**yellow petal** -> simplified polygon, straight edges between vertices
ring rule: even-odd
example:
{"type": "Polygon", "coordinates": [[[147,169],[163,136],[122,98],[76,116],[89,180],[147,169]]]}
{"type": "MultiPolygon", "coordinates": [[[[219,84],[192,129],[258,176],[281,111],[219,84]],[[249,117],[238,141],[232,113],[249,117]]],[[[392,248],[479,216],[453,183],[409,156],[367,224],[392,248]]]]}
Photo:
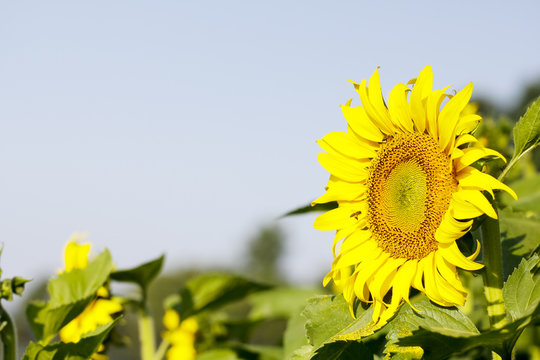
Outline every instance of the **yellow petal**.
{"type": "Polygon", "coordinates": [[[397,125],[403,130],[409,132],[414,132],[413,124],[409,108],[407,101],[407,93],[411,90],[405,85],[399,82],[392,90],[389,96],[389,112],[393,122],[397,125]]]}
{"type": "Polygon", "coordinates": [[[401,258],[397,259],[389,257],[385,262],[381,269],[379,269],[374,277],[373,281],[368,285],[371,293],[374,299],[378,299],[382,301],[387,292],[390,287],[391,281],[395,275],[398,267],[402,265],[406,260],[405,258],[401,258]]]}
{"type": "Polygon", "coordinates": [[[469,133],[476,129],[482,117],[476,114],[468,114],[466,115],[462,115],[460,118],[455,131],[456,135],[460,135],[462,134],[469,133]]]}
{"type": "Polygon", "coordinates": [[[462,170],[466,167],[479,160],[480,159],[491,156],[495,156],[501,158],[506,162],[506,159],[501,154],[494,150],[477,146],[463,149],[464,155],[454,161],[454,165],[456,172],[460,172],[462,170]]]}
{"type": "Polygon", "coordinates": [[[467,202],[473,206],[479,209],[484,213],[492,218],[497,219],[497,214],[489,201],[480,191],[476,190],[461,190],[453,194],[455,197],[463,201],[467,202]]]}
{"type": "Polygon", "coordinates": [[[455,147],[457,147],[463,145],[467,143],[473,143],[478,141],[473,135],[466,133],[468,134],[463,134],[458,136],[455,143],[455,147]]]}
{"type": "Polygon", "coordinates": [[[454,194],[451,200],[448,210],[455,219],[462,220],[466,220],[475,218],[480,216],[484,214],[484,212],[478,208],[465,201],[458,197],[454,194]]]}
{"type": "Polygon", "coordinates": [[[465,293],[467,292],[463,286],[461,282],[457,273],[457,270],[455,266],[447,262],[439,251],[436,251],[435,256],[435,260],[438,270],[442,277],[446,279],[455,289],[461,292],[465,293]]]}
{"type": "Polygon", "coordinates": [[[494,198],[493,189],[504,190],[517,200],[517,194],[509,187],[495,178],[488,174],[483,173],[472,167],[467,167],[457,174],[456,178],[459,182],[459,185],[465,189],[485,190],[489,192],[494,198]]]}
{"type": "Polygon", "coordinates": [[[438,129],[438,122],[439,110],[443,100],[448,95],[444,93],[450,86],[447,87],[440,90],[434,91],[428,95],[427,100],[426,110],[427,120],[427,129],[434,139],[438,140],[439,136],[438,129]]]}
{"type": "Polygon", "coordinates": [[[368,116],[364,108],[359,106],[355,107],[350,107],[350,100],[346,105],[342,105],[341,108],[344,116],[351,129],[358,137],[374,142],[381,142],[384,138],[384,136],[376,125],[372,121],[368,116]]]}
{"type": "MultiPolygon", "coordinates": [[[[371,120],[382,132],[386,134],[390,134],[394,133],[394,127],[390,119],[383,115],[378,113],[376,108],[371,104],[368,92],[367,83],[365,79],[359,84],[351,81],[355,88],[361,99],[362,104],[368,116],[371,120]]],[[[379,90],[380,92],[380,85],[379,90]]]]}
{"type": "Polygon", "coordinates": [[[359,139],[353,135],[343,132],[331,132],[318,141],[319,145],[326,151],[330,152],[329,148],[342,154],[356,159],[373,158],[376,154],[373,148],[363,145],[359,139]]]}
{"type": "Polygon", "coordinates": [[[409,292],[412,285],[413,280],[415,276],[418,262],[417,260],[408,260],[398,269],[393,285],[393,296],[404,299],[412,308],[413,306],[409,299],[409,292]]]}
{"type": "Polygon", "coordinates": [[[466,258],[461,252],[457,246],[455,242],[447,244],[439,244],[439,250],[444,259],[449,263],[460,268],[471,271],[482,269],[483,265],[482,264],[476,263],[466,258]]]}
{"type": "Polygon", "coordinates": [[[412,89],[409,102],[410,104],[410,113],[411,113],[413,122],[418,132],[423,133],[427,127],[426,122],[426,116],[425,101],[432,90],[433,84],[433,75],[431,66],[426,66],[420,73],[412,89]]]}
{"type": "Polygon", "coordinates": [[[352,225],[358,223],[358,218],[350,215],[358,213],[358,208],[342,207],[340,207],[330,210],[324,213],[317,217],[313,225],[315,229],[324,231],[335,230],[352,225]]]}
{"type": "Polygon", "coordinates": [[[319,153],[318,158],[319,162],[328,172],[337,177],[350,182],[362,182],[368,177],[368,169],[360,164],[362,163],[356,161],[347,159],[347,158],[327,153],[319,153]]]}
{"type": "Polygon", "coordinates": [[[449,153],[449,149],[453,147],[454,140],[456,135],[456,129],[460,114],[469,101],[472,94],[473,88],[472,82],[467,85],[467,86],[450,99],[440,112],[439,119],[439,143],[442,149],[447,153],[449,153]]]}

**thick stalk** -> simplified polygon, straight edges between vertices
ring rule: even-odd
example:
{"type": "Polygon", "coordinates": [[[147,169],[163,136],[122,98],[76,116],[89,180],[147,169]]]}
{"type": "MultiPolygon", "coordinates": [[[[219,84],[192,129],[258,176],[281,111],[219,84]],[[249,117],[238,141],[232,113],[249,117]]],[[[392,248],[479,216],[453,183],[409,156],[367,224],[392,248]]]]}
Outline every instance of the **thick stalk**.
{"type": "Polygon", "coordinates": [[[153,319],[144,308],[139,311],[139,317],[138,321],[139,329],[139,335],[141,350],[141,360],[154,360],[155,344],[155,339],[153,319]]]}
{"type": "Polygon", "coordinates": [[[5,326],[0,331],[0,335],[3,346],[3,360],[15,360],[17,359],[16,355],[17,345],[16,335],[14,325],[12,320],[8,313],[4,309],[0,304],[0,324],[5,323],[5,326]]]}
{"type": "Polygon", "coordinates": [[[484,292],[488,305],[487,309],[491,327],[496,329],[500,328],[506,324],[506,313],[503,301],[502,291],[503,283],[502,251],[500,237],[499,220],[487,217],[481,225],[481,231],[484,249],[483,249],[485,269],[483,273],[484,285],[484,292]]]}

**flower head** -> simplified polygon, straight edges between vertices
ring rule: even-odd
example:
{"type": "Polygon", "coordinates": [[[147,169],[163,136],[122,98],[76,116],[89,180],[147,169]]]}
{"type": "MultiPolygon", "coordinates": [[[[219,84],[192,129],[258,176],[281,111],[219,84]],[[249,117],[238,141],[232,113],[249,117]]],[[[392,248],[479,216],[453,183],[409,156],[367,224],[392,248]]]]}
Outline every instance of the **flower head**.
{"type": "Polygon", "coordinates": [[[415,80],[408,81],[412,89],[401,83],[396,85],[390,93],[387,106],[382,96],[378,70],[370,78],[368,87],[366,80],[354,84],[363,106],[351,106],[352,99],[341,107],[348,124],[347,132],[335,132],[327,134],[317,143],[327,152],[319,154],[319,162],[331,174],[325,193],[313,204],[337,201],[338,207],[319,216],[313,226],[320,230],[337,230],[333,245],[334,259],[331,270],[324,279],[324,284],[334,281],[352,308],[356,298],[364,302],[373,302],[373,321],[383,324],[393,315],[403,300],[409,303],[409,289],[413,287],[425,293],[431,301],[444,306],[462,305],[465,301],[466,292],[457,274],[457,268],[477,270],[484,266],[473,261],[481,250],[478,242],[475,253],[467,257],[462,254],[455,241],[471,229],[473,219],[484,214],[496,219],[497,215],[483,191],[493,195],[493,189],[505,190],[515,197],[515,193],[503,183],[471,166],[477,160],[492,156],[504,158],[498,153],[481,145],[471,133],[482,119],[468,103],[472,93],[472,83],[454,95],[446,94],[448,87],[441,90],[432,90],[433,77],[431,67],[427,65],[415,80]],[[336,247],[341,241],[341,245],[336,255],[336,247]]]}
{"type": "MultiPolygon", "coordinates": [[[[100,326],[107,324],[113,321],[112,315],[123,310],[121,303],[111,298],[107,288],[102,286],[98,289],[97,296],[77,317],[63,327],[59,332],[60,338],[65,343],[70,342],[77,343],[83,335],[94,330],[100,326]]],[[[74,234],[68,243],[64,254],[65,260],[65,272],[69,272],[75,269],[84,269],[88,264],[88,256],[91,246],[90,244],[80,244],[81,236],[78,234],[74,234]]]]}
{"type": "Polygon", "coordinates": [[[163,319],[163,323],[167,331],[163,332],[163,337],[169,340],[171,346],[167,352],[167,360],[194,360],[197,354],[194,346],[196,334],[198,330],[198,321],[193,317],[186,318],[185,320],[181,321],[177,312],[171,309],[170,309],[165,312],[163,319]]]}

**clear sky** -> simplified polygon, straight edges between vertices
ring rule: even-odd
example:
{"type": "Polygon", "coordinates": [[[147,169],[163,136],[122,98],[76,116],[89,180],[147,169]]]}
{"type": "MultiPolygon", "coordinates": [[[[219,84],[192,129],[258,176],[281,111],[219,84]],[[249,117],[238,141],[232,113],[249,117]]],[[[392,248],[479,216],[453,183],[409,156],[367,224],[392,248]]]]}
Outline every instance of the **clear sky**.
{"type": "MultiPolygon", "coordinates": [[[[358,1],[354,2],[312,1],[0,1],[0,239],[5,246],[0,265],[6,276],[40,277],[61,267],[63,248],[72,231],[87,231],[96,251],[108,246],[118,267],[129,267],[167,252],[167,269],[196,264],[236,264],[242,257],[246,240],[262,224],[321,195],[329,174],[315,160],[319,149],[315,142],[328,132],[346,129],[339,107],[356,94],[348,79],[362,81],[379,66],[385,97],[395,83],[414,78],[427,63],[433,66],[437,88],[452,84],[458,89],[473,81],[476,95],[489,96],[505,105],[512,101],[526,83],[540,78],[540,1],[358,1]]],[[[312,230],[313,215],[282,220],[288,239],[285,266],[292,280],[315,281],[330,267],[332,234],[312,230]]]]}

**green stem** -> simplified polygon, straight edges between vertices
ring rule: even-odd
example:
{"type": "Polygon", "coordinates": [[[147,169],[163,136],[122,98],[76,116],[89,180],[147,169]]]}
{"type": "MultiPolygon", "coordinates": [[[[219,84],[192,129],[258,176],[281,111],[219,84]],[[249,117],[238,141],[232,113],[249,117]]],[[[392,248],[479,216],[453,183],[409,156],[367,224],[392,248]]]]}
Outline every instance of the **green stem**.
{"type": "Polygon", "coordinates": [[[141,360],[154,360],[155,343],[155,339],[153,319],[148,313],[144,307],[139,312],[138,325],[139,323],[139,336],[141,347],[141,360]]]}
{"type": "Polygon", "coordinates": [[[484,249],[483,249],[485,269],[483,273],[484,285],[484,292],[488,305],[487,309],[491,327],[496,329],[500,328],[506,324],[506,313],[503,301],[502,291],[503,283],[502,251],[500,237],[499,220],[487,217],[481,225],[481,233],[484,249]]]}
{"type": "Polygon", "coordinates": [[[0,324],[6,324],[0,331],[0,336],[3,346],[3,360],[17,360],[16,354],[17,348],[17,340],[14,325],[12,320],[8,313],[4,309],[0,304],[0,324]]]}
{"type": "Polygon", "coordinates": [[[159,360],[163,359],[170,344],[168,338],[165,338],[161,343],[154,357],[154,360],[159,360]]]}

